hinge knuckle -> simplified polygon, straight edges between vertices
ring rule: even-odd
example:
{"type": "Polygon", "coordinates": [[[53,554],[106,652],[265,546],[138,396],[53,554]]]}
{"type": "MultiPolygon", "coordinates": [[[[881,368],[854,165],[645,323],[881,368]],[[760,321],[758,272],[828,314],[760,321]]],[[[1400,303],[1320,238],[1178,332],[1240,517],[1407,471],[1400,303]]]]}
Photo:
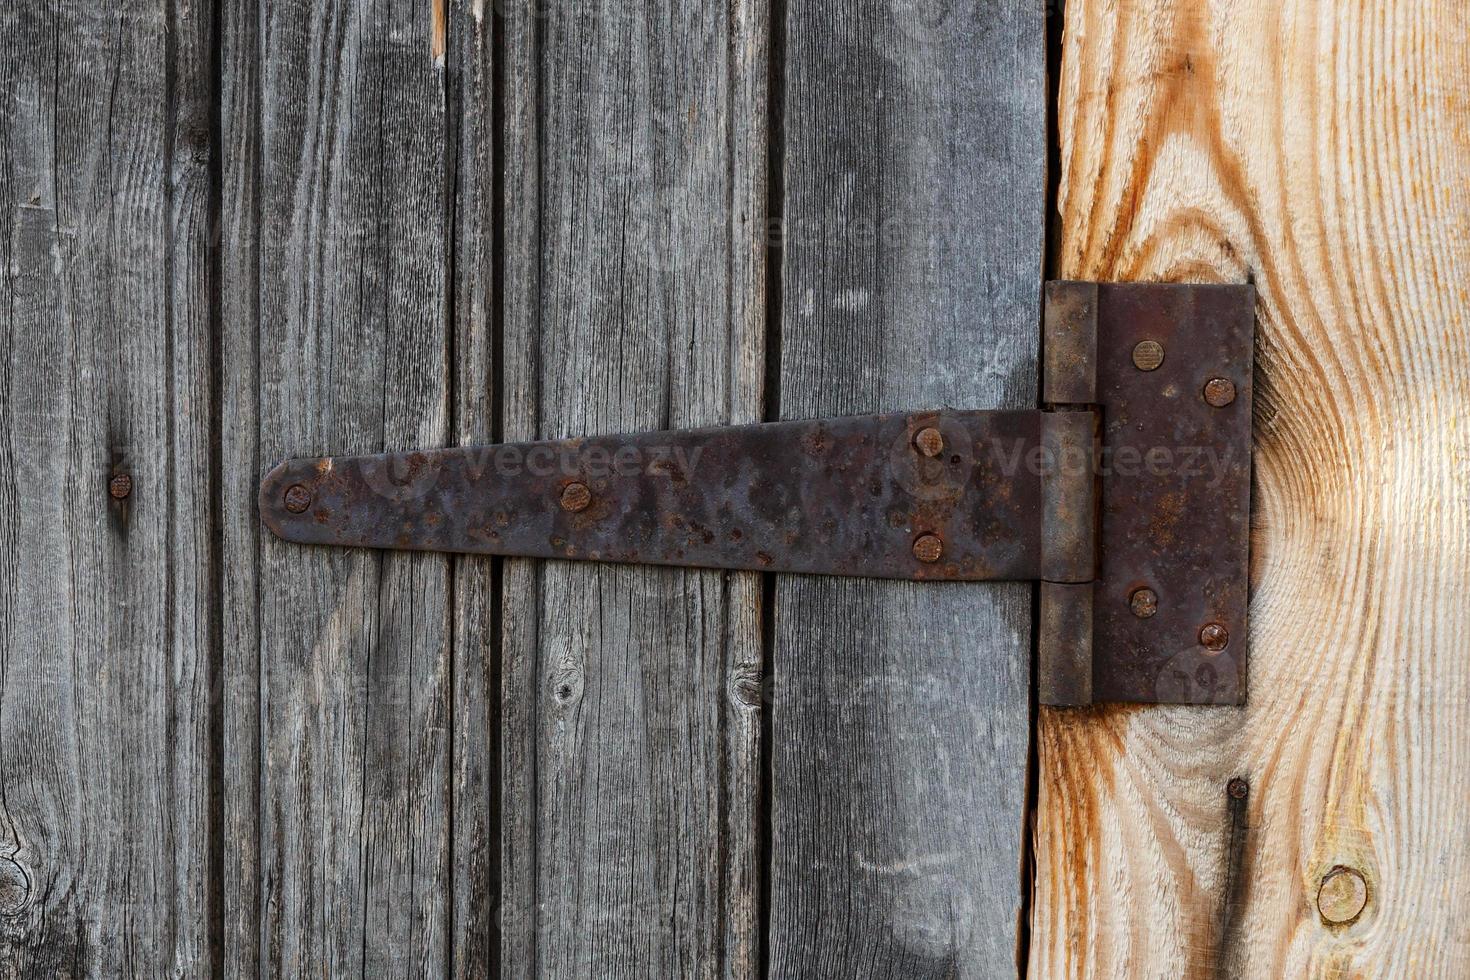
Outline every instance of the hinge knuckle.
{"type": "Polygon", "coordinates": [[[1042,413],[1042,492],[1041,579],[1061,583],[1091,582],[1096,576],[1097,536],[1096,414],[1091,411],[1061,411],[1042,413]]]}
{"type": "Polygon", "coordinates": [[[1059,281],[1047,283],[1043,336],[1043,401],[1050,405],[1090,405],[1096,401],[1098,287],[1096,283],[1059,281]]]}
{"type": "Polygon", "coordinates": [[[1092,583],[1072,584],[1041,582],[1039,597],[1037,689],[1039,704],[1058,707],[1086,706],[1093,702],[1093,615],[1094,587],[1092,583]]]}

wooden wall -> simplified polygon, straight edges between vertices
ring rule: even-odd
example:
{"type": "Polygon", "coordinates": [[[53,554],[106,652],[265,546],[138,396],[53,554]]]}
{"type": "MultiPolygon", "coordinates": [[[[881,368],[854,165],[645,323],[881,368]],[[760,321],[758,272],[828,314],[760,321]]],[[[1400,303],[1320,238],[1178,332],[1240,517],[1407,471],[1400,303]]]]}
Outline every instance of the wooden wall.
{"type": "Polygon", "coordinates": [[[1470,936],[1456,898],[1470,882],[1470,663],[1464,651],[1470,616],[1464,585],[1470,572],[1470,355],[1466,181],[1470,171],[1470,12],[1456,0],[1330,3],[1313,0],[1068,0],[1060,93],[1059,275],[1131,280],[1254,281],[1261,297],[1256,358],[1250,693],[1244,709],[1123,708],[1042,713],[1031,972],[1037,976],[1463,977],[1470,967],[1470,936]],[[1228,794],[1232,778],[1249,784],[1243,799],[1228,794]]]}
{"type": "Polygon", "coordinates": [[[446,0],[307,3],[158,0],[44,5],[27,0],[0,11],[5,361],[0,398],[0,975],[755,976],[1013,974],[1020,954],[1029,725],[1030,592],[1026,585],[907,587],[712,572],[294,548],[263,531],[254,512],[258,477],[280,458],[911,408],[1027,406],[1034,399],[1045,185],[1045,20],[1023,0],[937,19],[878,0],[829,9],[804,2],[643,5],[446,0]],[[134,477],[126,502],[107,495],[114,470],[134,477]]]}
{"type": "Polygon", "coordinates": [[[669,3],[551,0],[121,0],[108,4],[17,0],[0,16],[0,977],[245,976],[669,977],[1462,976],[1470,950],[1457,899],[1470,882],[1467,812],[1470,454],[1465,176],[1470,171],[1469,12],[1459,0],[1041,0],[669,3]],[[264,532],[254,510],[259,475],[281,458],[888,410],[1032,406],[1044,275],[1125,280],[1253,281],[1260,291],[1250,704],[1243,708],[1032,709],[1030,586],[903,583],[300,548],[264,532]]]}

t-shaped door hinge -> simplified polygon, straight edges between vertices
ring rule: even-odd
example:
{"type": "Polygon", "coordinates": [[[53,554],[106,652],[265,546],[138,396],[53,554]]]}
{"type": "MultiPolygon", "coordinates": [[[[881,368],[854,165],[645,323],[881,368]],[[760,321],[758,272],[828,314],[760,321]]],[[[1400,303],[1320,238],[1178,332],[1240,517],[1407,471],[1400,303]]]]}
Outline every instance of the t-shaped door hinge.
{"type": "Polygon", "coordinates": [[[1251,286],[1054,282],[1046,287],[1041,409],[984,411],[941,410],[369,455],[291,459],[268,473],[259,494],[262,519],[280,538],[301,543],[939,581],[1039,580],[1038,688],[1041,704],[1076,705],[1115,701],[1202,704],[1244,703],[1254,290],[1251,286]]]}

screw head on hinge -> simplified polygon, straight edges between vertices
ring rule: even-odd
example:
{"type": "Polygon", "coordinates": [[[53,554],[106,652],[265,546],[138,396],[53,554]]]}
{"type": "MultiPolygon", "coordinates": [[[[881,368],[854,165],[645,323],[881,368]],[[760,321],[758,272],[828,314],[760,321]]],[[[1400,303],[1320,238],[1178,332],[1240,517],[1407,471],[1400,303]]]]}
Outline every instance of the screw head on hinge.
{"type": "Polygon", "coordinates": [[[938,456],[944,449],[944,439],[939,430],[933,427],[926,427],[919,430],[914,439],[914,444],[916,448],[923,456],[931,458],[938,456]]]}
{"type": "Polygon", "coordinates": [[[566,486],[563,491],[560,500],[562,508],[569,512],[579,512],[586,509],[590,505],[592,498],[591,490],[584,484],[577,481],[566,486]]]}
{"type": "Polygon", "coordinates": [[[1229,643],[1229,635],[1227,630],[1223,625],[1216,623],[1210,623],[1202,627],[1199,636],[1200,643],[1209,651],[1213,653],[1223,651],[1229,643]]]}
{"type": "Polygon", "coordinates": [[[943,542],[938,536],[931,534],[925,534],[916,539],[913,546],[913,553],[920,562],[929,563],[936,563],[943,554],[943,542]]]}
{"type": "Polygon", "coordinates": [[[304,485],[294,484],[285,491],[284,502],[285,509],[290,513],[299,514],[305,511],[310,505],[312,498],[311,492],[304,485]]]}
{"type": "Polygon", "coordinates": [[[1207,382],[1203,391],[1203,396],[1206,402],[1213,407],[1221,408],[1230,405],[1236,399],[1236,387],[1231,380],[1223,378],[1214,378],[1207,382]]]}
{"type": "Polygon", "coordinates": [[[1132,359],[1135,366],[1141,371],[1153,371],[1160,367],[1164,360],[1165,352],[1163,346],[1155,340],[1144,340],[1136,345],[1132,353],[1132,359]]]}
{"type": "Polygon", "coordinates": [[[1150,588],[1141,588],[1134,591],[1130,597],[1130,609],[1135,616],[1141,619],[1151,618],[1157,611],[1157,594],[1150,588]]]}

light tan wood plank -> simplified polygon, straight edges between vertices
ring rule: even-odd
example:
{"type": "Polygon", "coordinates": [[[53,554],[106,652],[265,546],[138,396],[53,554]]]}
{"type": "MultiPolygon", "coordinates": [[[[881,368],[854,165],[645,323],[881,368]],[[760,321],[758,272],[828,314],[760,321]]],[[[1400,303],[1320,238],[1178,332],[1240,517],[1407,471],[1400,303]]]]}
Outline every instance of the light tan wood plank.
{"type": "Polygon", "coordinates": [[[1244,709],[1126,708],[1042,713],[1031,963],[1034,976],[1463,976],[1470,967],[1470,929],[1459,905],[1470,879],[1470,625],[1470,369],[1466,179],[1470,177],[1470,24],[1460,0],[1336,3],[1319,0],[1075,0],[1067,4],[1061,101],[1060,274],[1077,279],[1255,281],[1260,290],[1249,704],[1244,709]],[[1326,925],[1316,902],[1321,881],[1339,864],[1362,873],[1367,908],[1353,924],[1326,925]],[[1226,787],[1233,776],[1250,781],[1249,799],[1232,805],[1226,787]]]}

